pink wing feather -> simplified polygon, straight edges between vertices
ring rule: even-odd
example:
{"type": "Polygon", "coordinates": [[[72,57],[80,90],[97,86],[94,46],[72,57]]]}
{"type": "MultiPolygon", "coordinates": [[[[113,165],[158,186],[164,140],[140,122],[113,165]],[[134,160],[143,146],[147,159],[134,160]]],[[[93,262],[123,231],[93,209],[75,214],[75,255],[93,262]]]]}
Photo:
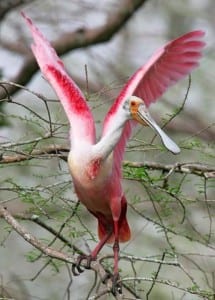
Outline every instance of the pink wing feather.
{"type": "MultiPolygon", "coordinates": [[[[147,106],[156,101],[167,89],[169,87],[190,73],[194,68],[198,66],[200,58],[202,57],[202,51],[205,45],[203,38],[205,34],[203,31],[198,30],[186,34],[168,43],[163,47],[156,51],[146,64],[138,69],[129,80],[120,93],[117,99],[110,109],[105,119],[103,127],[103,136],[111,127],[114,121],[115,114],[123,101],[130,96],[134,95],[142,98],[147,106]]],[[[116,175],[121,177],[121,165],[127,140],[130,136],[133,128],[136,122],[132,121],[127,121],[120,139],[114,150],[114,161],[116,169],[116,175]]]]}
{"type": "Polygon", "coordinates": [[[90,143],[95,143],[95,127],[93,117],[91,112],[80,89],[68,75],[66,71],[63,63],[57,55],[55,51],[49,42],[42,34],[39,30],[33,23],[31,19],[29,18],[22,12],[22,15],[31,31],[32,36],[34,40],[34,44],[32,46],[32,50],[40,68],[44,76],[49,82],[54,89],[60,100],[63,106],[66,113],[71,126],[72,143],[75,139],[79,142],[81,138],[90,143]]]}

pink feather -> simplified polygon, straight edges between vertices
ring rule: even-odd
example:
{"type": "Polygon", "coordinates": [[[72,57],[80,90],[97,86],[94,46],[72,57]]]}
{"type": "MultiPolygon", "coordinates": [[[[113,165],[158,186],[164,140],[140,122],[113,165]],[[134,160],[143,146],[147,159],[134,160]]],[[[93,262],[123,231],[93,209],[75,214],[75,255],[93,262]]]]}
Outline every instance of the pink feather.
{"type": "Polygon", "coordinates": [[[32,35],[34,39],[34,43],[31,47],[34,54],[42,72],[45,77],[53,87],[61,102],[67,115],[69,122],[70,120],[72,138],[77,138],[77,140],[83,137],[84,140],[92,144],[95,142],[95,131],[94,120],[91,112],[85,100],[84,96],[79,88],[75,83],[68,75],[65,69],[64,65],[49,42],[42,34],[29,18],[22,12],[22,15],[25,19],[31,31],[32,35]]]}
{"type": "MultiPolygon", "coordinates": [[[[189,74],[192,70],[198,66],[200,58],[202,57],[202,51],[205,45],[203,38],[205,34],[203,31],[197,30],[188,33],[166,44],[166,45],[155,52],[145,65],[139,68],[128,81],[120,93],[118,97],[110,109],[104,121],[103,128],[103,135],[105,135],[113,123],[113,119],[120,106],[125,100],[127,98],[132,95],[137,96],[143,99],[147,107],[153,102],[157,101],[162,94],[171,86],[184,77],[189,74]]],[[[114,150],[114,165],[116,169],[115,171],[117,176],[121,176],[121,165],[127,141],[131,134],[132,130],[136,123],[133,121],[127,121],[120,139],[114,150]]]]}

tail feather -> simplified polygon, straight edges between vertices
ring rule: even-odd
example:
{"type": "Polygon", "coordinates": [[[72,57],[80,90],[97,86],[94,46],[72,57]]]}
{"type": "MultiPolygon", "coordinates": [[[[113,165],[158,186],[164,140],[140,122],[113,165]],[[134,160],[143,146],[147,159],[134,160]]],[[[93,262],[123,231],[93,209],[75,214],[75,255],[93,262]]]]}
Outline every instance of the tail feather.
{"type": "MultiPolygon", "coordinates": [[[[122,222],[119,231],[119,241],[122,242],[127,242],[131,237],[131,233],[130,228],[128,224],[126,217],[122,222]]],[[[100,240],[107,234],[107,230],[102,223],[98,220],[98,235],[100,240]]],[[[114,232],[113,232],[109,239],[108,239],[106,243],[110,244],[114,243],[115,239],[115,237],[114,232]]]]}
{"type": "Polygon", "coordinates": [[[131,235],[130,227],[129,226],[126,218],[125,217],[122,221],[119,231],[119,241],[122,242],[127,242],[129,239],[130,241],[131,235]]]}

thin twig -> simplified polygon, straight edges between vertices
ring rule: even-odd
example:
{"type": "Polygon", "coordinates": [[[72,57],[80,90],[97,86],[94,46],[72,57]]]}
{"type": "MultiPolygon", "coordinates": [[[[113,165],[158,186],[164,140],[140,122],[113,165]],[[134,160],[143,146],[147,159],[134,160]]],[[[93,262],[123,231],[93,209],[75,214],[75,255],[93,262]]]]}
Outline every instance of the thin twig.
{"type": "MultiPolygon", "coordinates": [[[[177,114],[178,116],[184,108],[188,95],[191,85],[191,76],[189,73],[188,85],[185,95],[184,99],[183,99],[182,103],[179,108],[177,108],[176,112],[172,114],[172,116],[165,122],[164,123],[161,128],[163,129],[166,125],[170,123],[175,117],[176,119],[177,114]]],[[[151,142],[152,144],[154,140],[157,135],[156,135],[152,138],[151,142]]]]}
{"type": "MultiPolygon", "coordinates": [[[[162,266],[162,262],[161,262],[158,267],[157,271],[153,277],[154,277],[154,281],[153,281],[151,286],[146,294],[146,300],[150,299],[149,298],[149,296],[152,290],[155,285],[157,279],[162,266]]],[[[162,261],[164,261],[166,253],[167,252],[163,252],[163,254],[161,260],[162,261]]]]}

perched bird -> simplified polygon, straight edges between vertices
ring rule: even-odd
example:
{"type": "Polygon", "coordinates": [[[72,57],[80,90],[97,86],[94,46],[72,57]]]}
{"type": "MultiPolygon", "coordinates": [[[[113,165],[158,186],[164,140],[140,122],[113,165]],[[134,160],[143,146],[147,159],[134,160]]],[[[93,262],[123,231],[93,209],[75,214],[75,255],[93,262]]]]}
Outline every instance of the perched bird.
{"type": "Polygon", "coordinates": [[[170,42],[155,52],[148,62],[137,70],[124,87],[106,115],[103,125],[102,135],[99,141],[96,141],[95,125],[92,113],[81,91],[67,73],[63,63],[47,40],[33,23],[31,19],[22,13],[31,31],[34,42],[31,47],[42,73],[54,89],[64,109],[70,124],[70,135],[71,147],[68,158],[69,169],[73,180],[75,191],[80,201],[85,205],[89,212],[97,218],[99,242],[90,255],[86,257],[80,256],[74,270],[80,271],[80,264],[83,258],[86,258],[89,266],[91,261],[96,259],[97,255],[105,243],[113,243],[114,260],[113,283],[113,289],[116,289],[119,276],[118,264],[119,252],[119,242],[127,242],[130,238],[130,229],[126,218],[127,204],[121,185],[121,166],[126,144],[134,126],[138,123],[144,126],[149,126],[157,132],[166,148],[176,154],[180,152],[179,148],[163,131],[154,121],[147,108],[153,102],[157,101],[167,88],[186,76],[197,66],[202,55],[202,51],[205,45],[203,41],[204,32],[200,30],[190,32],[170,42]]]}

